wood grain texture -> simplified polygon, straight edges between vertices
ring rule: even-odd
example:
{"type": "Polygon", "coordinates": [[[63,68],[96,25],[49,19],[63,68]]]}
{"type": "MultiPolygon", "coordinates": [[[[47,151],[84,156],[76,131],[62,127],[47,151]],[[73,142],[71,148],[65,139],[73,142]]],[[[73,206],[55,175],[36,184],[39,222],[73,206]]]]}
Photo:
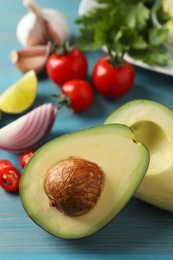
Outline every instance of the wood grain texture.
{"type": "MultiPolygon", "coordinates": [[[[0,189],[0,260],[13,259],[122,259],[173,259],[173,216],[171,213],[158,209],[136,199],[132,199],[118,217],[102,230],[88,238],[68,241],[56,238],[45,232],[33,223],[26,214],[21,204],[19,195],[15,195],[9,194],[0,189]]],[[[109,100],[96,93],[94,103],[86,112],[81,115],[73,114],[68,110],[64,108],[59,112],[51,133],[45,141],[46,142],[57,136],[76,130],[95,125],[102,124],[108,115],[120,105],[130,100],[140,98],[150,99],[161,102],[173,108],[173,82],[172,77],[163,75],[142,69],[136,67],[136,78],[134,86],[128,94],[120,99],[114,100],[109,100]]],[[[13,49],[21,47],[16,38],[15,32],[17,24],[20,18],[27,12],[19,0],[7,0],[1,1],[0,10],[0,93],[17,80],[22,74],[14,68],[9,59],[9,54],[13,49]]],[[[49,1],[47,0],[39,0],[38,3],[44,7],[48,7],[57,8],[65,14],[68,20],[72,36],[77,33],[77,26],[73,23],[77,16],[77,11],[80,0],[49,1]]],[[[36,101],[33,106],[34,107],[45,102],[56,102],[50,95],[57,94],[59,90],[47,79],[39,81],[38,96],[36,101]]],[[[100,51],[92,53],[87,53],[89,64],[89,68],[88,79],[91,80],[91,74],[93,66],[97,59],[104,54],[100,51]]],[[[21,170],[18,160],[18,154],[11,154],[4,151],[0,150],[0,159],[10,159],[17,168],[21,170]]],[[[1,127],[14,120],[17,116],[4,115],[0,123],[1,127]]]]}

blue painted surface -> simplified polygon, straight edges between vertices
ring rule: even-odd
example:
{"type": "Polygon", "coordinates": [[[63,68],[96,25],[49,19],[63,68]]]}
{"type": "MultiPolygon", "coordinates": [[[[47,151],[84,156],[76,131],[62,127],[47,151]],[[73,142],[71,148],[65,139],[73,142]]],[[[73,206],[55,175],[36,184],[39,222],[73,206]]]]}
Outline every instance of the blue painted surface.
{"type": "MultiPolygon", "coordinates": [[[[33,223],[26,214],[22,208],[19,196],[9,194],[0,189],[0,259],[98,259],[173,259],[173,215],[170,213],[151,206],[136,199],[132,199],[118,217],[102,230],[88,238],[68,241],[56,238],[45,232],[33,223]]],[[[68,132],[92,126],[102,124],[108,115],[120,105],[133,99],[142,98],[151,99],[160,102],[173,108],[173,81],[172,77],[159,74],[142,69],[136,67],[136,79],[133,89],[125,96],[116,100],[109,100],[96,93],[93,105],[84,113],[80,115],[73,114],[65,108],[60,111],[50,134],[45,142],[57,136],[59,136],[68,132]]],[[[17,80],[22,74],[10,63],[9,54],[12,50],[21,48],[16,38],[15,31],[18,21],[27,11],[22,5],[21,1],[1,0],[0,11],[0,93],[17,80]]],[[[37,2],[44,7],[50,7],[59,9],[66,15],[71,31],[71,35],[75,35],[77,31],[77,26],[73,23],[77,16],[77,11],[80,0],[49,1],[47,0],[41,0],[37,2]]],[[[48,79],[39,81],[38,95],[34,106],[52,101],[51,94],[58,94],[58,89],[48,79]]],[[[91,80],[91,73],[93,66],[97,59],[103,55],[102,51],[101,52],[87,53],[89,64],[89,68],[88,79],[91,80]]],[[[0,150],[0,158],[10,159],[17,168],[21,170],[18,160],[18,154],[11,154],[4,151],[0,150]]],[[[15,119],[17,117],[4,114],[0,123],[1,127],[15,119]]]]}

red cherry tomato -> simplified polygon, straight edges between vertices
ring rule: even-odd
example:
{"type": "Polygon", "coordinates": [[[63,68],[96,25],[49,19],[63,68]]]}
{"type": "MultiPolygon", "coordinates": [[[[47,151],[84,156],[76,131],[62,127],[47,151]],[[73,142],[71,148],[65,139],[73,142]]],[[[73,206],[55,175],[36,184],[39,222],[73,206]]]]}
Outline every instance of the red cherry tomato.
{"type": "Polygon", "coordinates": [[[88,67],[87,60],[83,53],[78,49],[77,48],[73,48],[69,53],[61,55],[58,55],[58,53],[55,53],[51,54],[47,62],[46,67],[47,73],[50,79],[56,84],[60,86],[61,86],[66,82],[71,80],[80,79],[85,79],[87,72],[88,67]]]}
{"type": "Polygon", "coordinates": [[[27,151],[23,153],[19,156],[19,160],[20,164],[22,167],[23,168],[24,168],[30,159],[36,151],[34,150],[30,150],[32,151],[27,151]]]}
{"type": "Polygon", "coordinates": [[[93,90],[89,83],[83,80],[72,80],[74,81],[70,81],[64,84],[62,87],[63,94],[64,94],[69,98],[70,102],[70,106],[74,112],[79,113],[85,111],[91,104],[92,103],[94,94],[93,95],[93,90]]]}
{"type": "Polygon", "coordinates": [[[21,176],[20,172],[15,168],[12,166],[7,166],[6,168],[2,169],[0,169],[0,186],[5,190],[9,192],[13,192],[17,190],[18,190],[21,176]]]}
{"type": "Polygon", "coordinates": [[[135,76],[135,73],[133,68],[131,64],[130,64],[126,61],[124,61],[122,66],[117,67],[113,67],[109,62],[108,60],[108,56],[104,56],[106,57],[101,58],[94,66],[92,78],[93,78],[93,82],[97,90],[105,96],[111,98],[119,97],[124,95],[125,94],[130,90],[133,84],[135,76]]]}
{"type": "Polygon", "coordinates": [[[9,160],[3,159],[1,159],[0,162],[0,170],[5,168],[9,166],[12,166],[12,164],[9,160]]]}

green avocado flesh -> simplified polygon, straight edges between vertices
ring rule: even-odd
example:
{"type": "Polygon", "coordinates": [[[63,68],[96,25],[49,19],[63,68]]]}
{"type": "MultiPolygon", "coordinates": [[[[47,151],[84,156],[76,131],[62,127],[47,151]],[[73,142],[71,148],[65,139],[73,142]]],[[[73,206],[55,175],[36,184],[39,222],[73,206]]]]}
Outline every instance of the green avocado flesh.
{"type": "Polygon", "coordinates": [[[148,100],[136,100],[129,102],[119,108],[110,115],[105,122],[105,124],[116,123],[124,124],[128,126],[132,129],[137,140],[142,143],[145,144],[149,151],[150,155],[150,163],[146,175],[144,179],[137,190],[135,194],[136,197],[149,203],[153,205],[169,211],[173,211],[173,185],[172,187],[173,179],[173,111],[167,107],[157,102],[148,100]]]}
{"type": "Polygon", "coordinates": [[[109,223],[120,211],[130,199],[143,179],[148,167],[149,161],[149,153],[145,146],[135,140],[133,133],[129,127],[117,124],[98,126],[75,132],[56,138],[40,148],[32,157],[23,172],[20,185],[20,195],[23,206],[27,213],[34,222],[42,228],[52,234],[58,237],[69,239],[79,238],[91,235],[109,223]],[[84,159],[96,164],[104,172],[104,181],[100,196],[94,207],[88,212],[80,216],[68,216],[61,212],[55,207],[51,206],[47,195],[44,190],[44,179],[47,172],[53,165],[62,160],[71,157],[75,157],[84,159]]]}

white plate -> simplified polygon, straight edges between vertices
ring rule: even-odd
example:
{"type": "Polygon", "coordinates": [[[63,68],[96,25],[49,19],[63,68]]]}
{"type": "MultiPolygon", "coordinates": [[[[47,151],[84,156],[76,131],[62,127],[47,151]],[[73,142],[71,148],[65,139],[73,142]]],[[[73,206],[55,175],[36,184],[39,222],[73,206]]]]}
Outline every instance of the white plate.
{"type": "Polygon", "coordinates": [[[90,9],[98,6],[97,2],[94,0],[82,0],[80,3],[78,11],[78,13],[80,16],[86,14],[90,9]]]}
{"type": "Polygon", "coordinates": [[[135,65],[140,67],[154,71],[168,75],[173,76],[173,60],[172,58],[168,66],[164,67],[158,66],[150,66],[146,64],[141,61],[133,59],[127,55],[125,56],[126,60],[135,65]]]}
{"type": "MultiPolygon", "coordinates": [[[[125,56],[126,60],[127,60],[133,64],[140,67],[154,71],[168,75],[169,75],[173,76],[173,57],[172,59],[169,64],[169,65],[165,67],[155,66],[150,66],[146,64],[141,61],[133,59],[127,55],[125,56]]],[[[94,0],[81,0],[78,11],[78,13],[80,16],[85,14],[92,8],[96,7],[97,5],[96,1],[94,0]]]]}

